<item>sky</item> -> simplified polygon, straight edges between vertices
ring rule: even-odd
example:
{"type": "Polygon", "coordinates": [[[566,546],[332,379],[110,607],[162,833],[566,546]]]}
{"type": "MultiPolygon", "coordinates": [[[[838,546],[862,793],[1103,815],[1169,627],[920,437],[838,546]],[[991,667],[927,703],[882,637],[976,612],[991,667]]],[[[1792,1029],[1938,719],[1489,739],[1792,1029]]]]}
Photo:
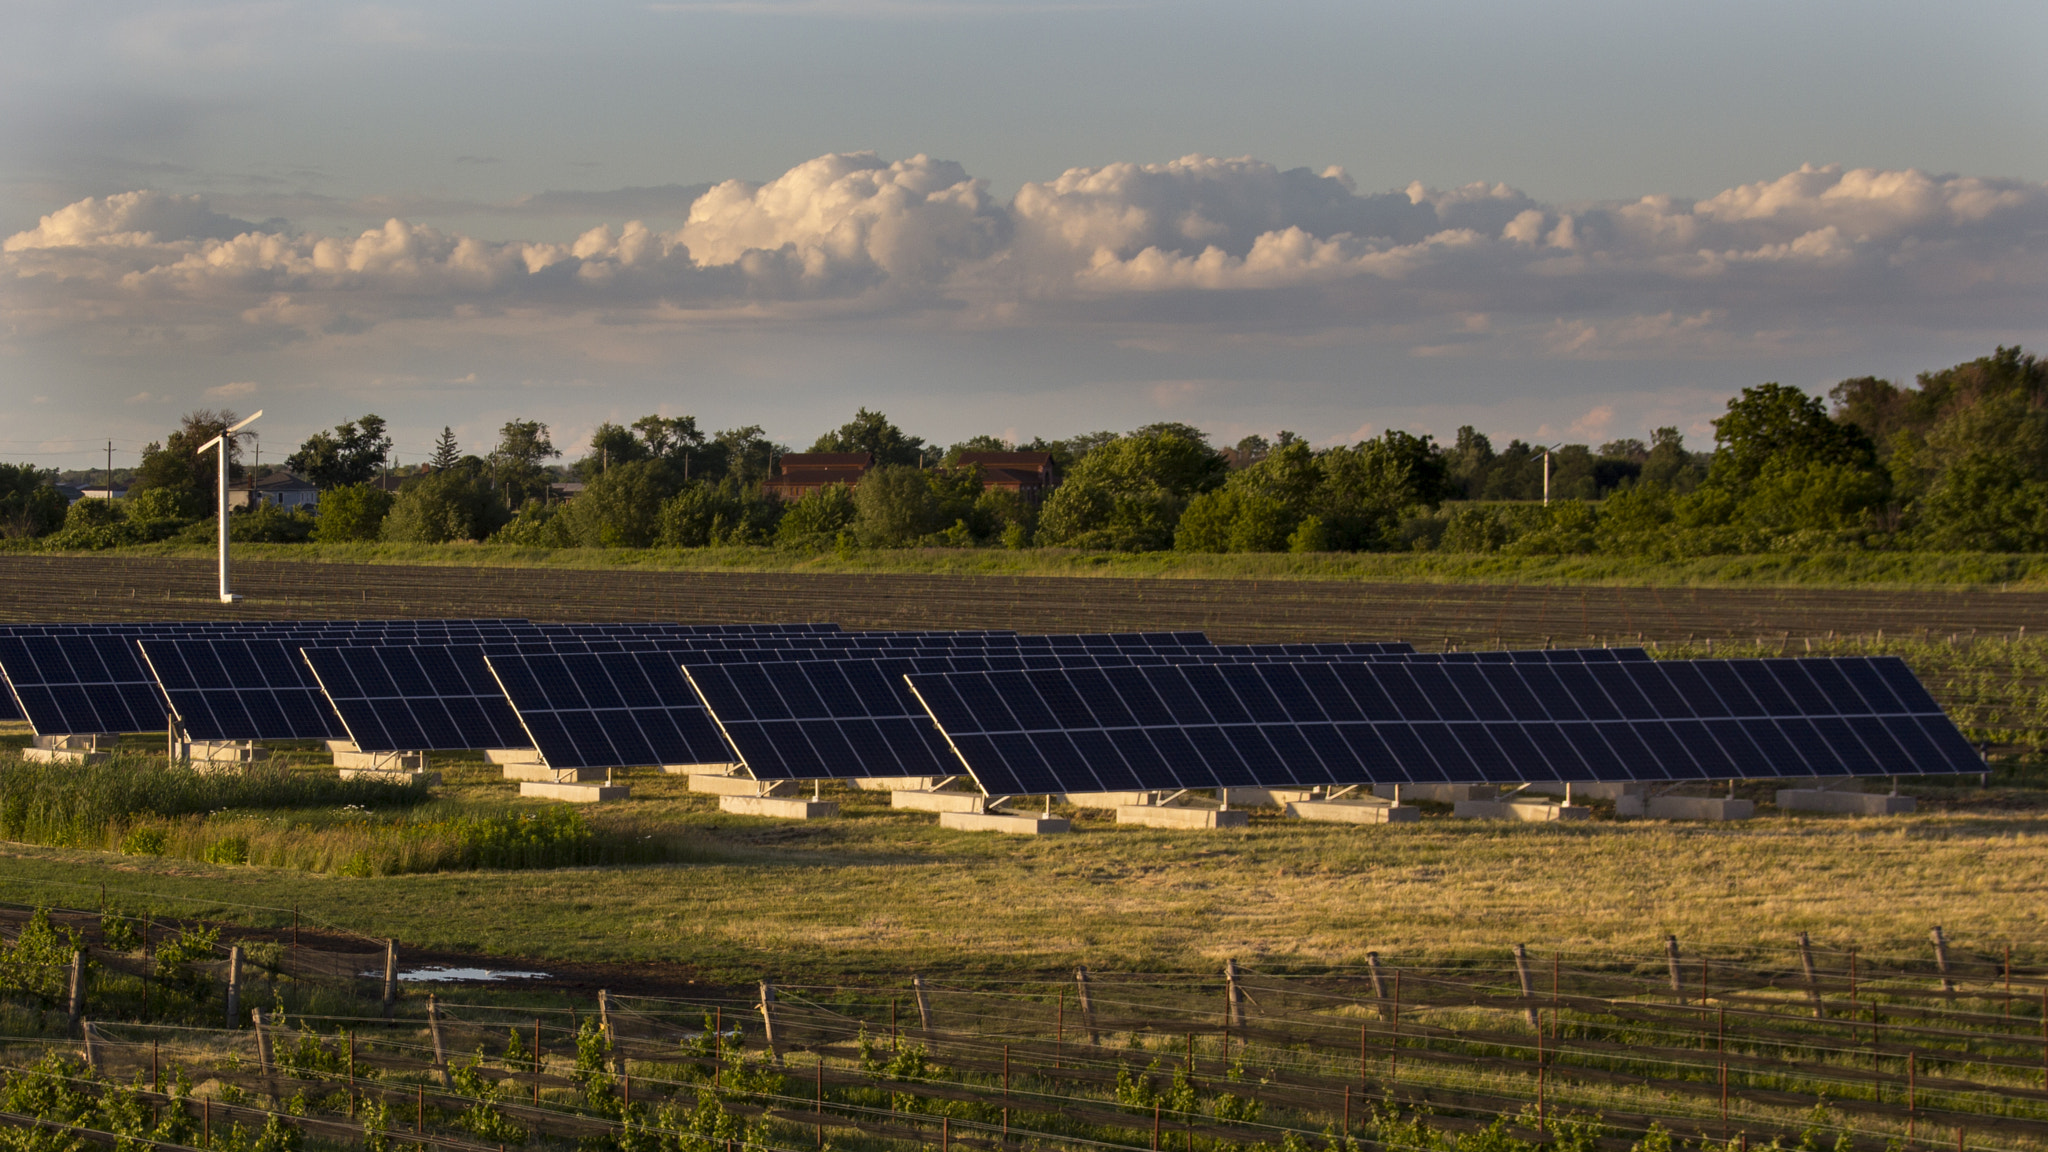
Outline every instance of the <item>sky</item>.
{"type": "Polygon", "coordinates": [[[1863,374],[1898,379],[2048,335],[2048,95],[2037,68],[2048,7],[2035,3],[1349,3],[1084,0],[678,0],[649,3],[10,3],[0,53],[0,459],[60,468],[127,464],[192,408],[263,409],[261,458],[278,461],[313,431],[374,411],[389,421],[401,463],[425,457],[444,424],[480,453],[509,419],[544,420],[571,459],[599,422],[689,413],[708,431],[754,423],[799,449],[865,405],[938,444],[986,433],[1021,439],[1184,420],[1224,443],[1288,428],[1323,446],[1403,428],[1447,439],[1468,423],[1496,438],[1598,443],[1671,425],[1704,448],[1715,416],[1740,388],[1772,379],[1816,391],[1863,374]]]}

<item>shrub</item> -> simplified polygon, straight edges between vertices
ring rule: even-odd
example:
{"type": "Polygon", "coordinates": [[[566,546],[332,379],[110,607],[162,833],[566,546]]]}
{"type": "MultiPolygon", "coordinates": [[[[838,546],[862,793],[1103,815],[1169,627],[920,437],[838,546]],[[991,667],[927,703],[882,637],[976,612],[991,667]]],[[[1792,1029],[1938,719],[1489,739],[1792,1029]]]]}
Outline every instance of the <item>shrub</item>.
{"type": "Polygon", "coordinates": [[[483,540],[510,518],[503,499],[482,479],[457,470],[429,474],[411,482],[395,499],[379,531],[383,540],[410,543],[442,543],[459,540],[483,540]]]}
{"type": "Polygon", "coordinates": [[[514,517],[490,537],[490,542],[529,547],[560,548],[573,546],[574,542],[560,508],[535,500],[529,500],[514,517]]]}
{"type": "Polygon", "coordinates": [[[786,546],[810,546],[834,540],[854,523],[858,514],[858,507],[852,491],[844,484],[833,484],[808,494],[788,504],[776,529],[776,543],[786,546]]]}
{"type": "Polygon", "coordinates": [[[337,487],[321,494],[312,538],[323,543],[377,540],[395,500],[394,495],[365,483],[337,487]]]}
{"type": "Polygon", "coordinates": [[[0,537],[37,537],[53,531],[67,519],[67,507],[65,499],[52,484],[52,475],[30,464],[15,465],[0,464],[0,537]]]}
{"type": "Polygon", "coordinates": [[[168,839],[167,834],[163,829],[154,827],[137,827],[129,831],[121,840],[120,850],[123,855],[161,856],[166,850],[168,839]]]}
{"type": "MultiPolygon", "coordinates": [[[[297,543],[306,541],[313,535],[317,522],[314,513],[303,509],[287,510],[276,504],[264,503],[252,509],[234,512],[229,519],[230,539],[237,542],[262,543],[297,543]]],[[[204,527],[208,539],[214,539],[216,521],[207,518],[194,527],[204,527]]]]}

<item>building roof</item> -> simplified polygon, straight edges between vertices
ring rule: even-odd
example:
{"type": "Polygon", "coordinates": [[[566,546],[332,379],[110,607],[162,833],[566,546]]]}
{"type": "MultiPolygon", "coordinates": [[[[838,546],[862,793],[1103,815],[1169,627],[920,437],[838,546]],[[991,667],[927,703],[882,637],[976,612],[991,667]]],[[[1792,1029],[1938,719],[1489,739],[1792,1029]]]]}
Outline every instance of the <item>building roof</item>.
{"type": "Polygon", "coordinates": [[[268,492],[298,491],[311,492],[318,491],[318,487],[310,482],[288,472],[273,472],[265,477],[233,486],[240,489],[268,492]]]}
{"type": "Polygon", "coordinates": [[[999,452],[995,451],[962,451],[958,457],[959,464],[978,464],[987,468],[999,468],[1036,469],[1053,465],[1050,452],[1030,451],[999,452]]]}
{"type": "Polygon", "coordinates": [[[793,474],[785,472],[782,476],[770,479],[766,486],[770,488],[781,486],[823,486],[833,484],[857,485],[864,476],[866,468],[862,466],[815,466],[801,469],[793,474]]]}
{"type": "Polygon", "coordinates": [[[785,474],[793,470],[810,471],[823,468],[864,470],[873,464],[872,453],[859,452],[855,453],[792,453],[781,456],[779,462],[785,474]]]}
{"type": "Polygon", "coordinates": [[[1023,486],[1035,486],[1045,484],[1048,478],[1046,472],[1035,468],[1008,468],[983,465],[981,470],[984,483],[1000,485],[1011,484],[1023,486]]]}

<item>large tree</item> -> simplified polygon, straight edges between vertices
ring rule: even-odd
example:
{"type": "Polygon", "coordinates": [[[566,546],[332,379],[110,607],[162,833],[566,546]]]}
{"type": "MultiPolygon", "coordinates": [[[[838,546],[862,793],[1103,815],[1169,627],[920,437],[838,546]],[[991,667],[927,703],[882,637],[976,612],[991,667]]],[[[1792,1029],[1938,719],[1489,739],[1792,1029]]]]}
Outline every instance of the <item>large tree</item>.
{"type": "Polygon", "coordinates": [[[551,481],[543,462],[561,455],[551,441],[548,426],[543,422],[515,420],[501,426],[501,440],[489,459],[490,471],[507,507],[516,510],[529,499],[545,497],[551,481]]]}
{"type": "Polygon", "coordinates": [[[906,435],[883,414],[863,408],[859,409],[853,419],[833,432],[822,435],[813,444],[810,451],[818,453],[839,453],[862,452],[873,453],[875,465],[920,465],[929,452],[922,438],[906,435]]]}
{"type": "MultiPolygon", "coordinates": [[[[220,435],[240,419],[233,411],[200,409],[183,415],[179,427],[161,443],[150,443],[144,450],[142,463],[128,494],[135,498],[156,491],[155,504],[173,509],[178,516],[195,517],[204,514],[215,500],[218,463],[211,450],[201,456],[200,446],[220,435]]],[[[243,474],[239,461],[242,436],[228,438],[230,483],[243,474]]]]}
{"type": "Polygon", "coordinates": [[[388,459],[393,442],[386,432],[386,420],[374,414],[368,415],[336,425],[332,432],[317,432],[303,443],[299,450],[286,460],[286,468],[324,490],[365,483],[375,478],[388,459]]]}

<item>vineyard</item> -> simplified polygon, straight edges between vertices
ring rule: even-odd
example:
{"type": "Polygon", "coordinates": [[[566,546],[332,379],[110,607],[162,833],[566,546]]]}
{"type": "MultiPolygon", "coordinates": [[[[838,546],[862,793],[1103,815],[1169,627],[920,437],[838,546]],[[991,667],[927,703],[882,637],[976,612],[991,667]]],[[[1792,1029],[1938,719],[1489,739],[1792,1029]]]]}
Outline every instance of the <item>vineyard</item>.
{"type": "Polygon", "coordinates": [[[1512,945],[1458,962],[1372,953],[1360,968],[1281,973],[1228,965],[1215,974],[1078,972],[1003,979],[914,974],[883,983],[668,990],[632,995],[499,990],[486,984],[424,995],[400,979],[398,957],[377,942],[296,944],[297,932],[228,945],[214,926],[154,923],[92,912],[7,913],[12,952],[44,957],[40,1037],[7,1040],[8,1111],[40,1100],[64,1114],[39,1117],[79,1137],[207,1148],[283,1147],[294,1132],[343,1146],[473,1149],[509,1146],[695,1150],[908,1149],[1442,1149],[1747,1147],[2033,1149],[2048,1139],[2048,972],[1953,948],[1937,928],[1924,955],[1861,955],[1801,939],[1725,957],[1697,954],[1672,938],[1661,957],[1539,952],[1512,945]]]}

